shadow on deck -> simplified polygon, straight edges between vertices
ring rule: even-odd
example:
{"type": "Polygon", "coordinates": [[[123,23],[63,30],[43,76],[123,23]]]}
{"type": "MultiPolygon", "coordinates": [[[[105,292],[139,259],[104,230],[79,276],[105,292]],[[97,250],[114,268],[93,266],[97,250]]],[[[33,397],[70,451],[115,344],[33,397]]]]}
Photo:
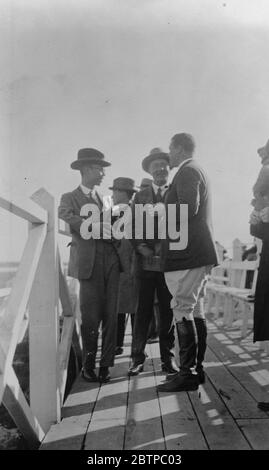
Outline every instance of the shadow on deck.
{"type": "Polygon", "coordinates": [[[148,356],[143,373],[136,377],[128,378],[127,373],[129,365],[130,345],[131,337],[127,334],[124,354],[116,357],[115,367],[111,370],[112,380],[104,385],[86,383],[79,377],[76,381],[64,405],[62,422],[51,427],[40,448],[44,450],[56,449],[65,450],[120,450],[124,449],[139,450],[198,450],[219,449],[226,450],[269,449],[269,414],[257,409],[257,401],[269,401],[269,357],[262,353],[252,341],[252,335],[241,341],[238,329],[225,330],[218,322],[209,322],[208,348],[205,365],[207,377],[206,383],[195,392],[167,393],[158,394],[155,386],[163,381],[166,376],[160,370],[159,348],[157,343],[147,345],[148,356]]]}

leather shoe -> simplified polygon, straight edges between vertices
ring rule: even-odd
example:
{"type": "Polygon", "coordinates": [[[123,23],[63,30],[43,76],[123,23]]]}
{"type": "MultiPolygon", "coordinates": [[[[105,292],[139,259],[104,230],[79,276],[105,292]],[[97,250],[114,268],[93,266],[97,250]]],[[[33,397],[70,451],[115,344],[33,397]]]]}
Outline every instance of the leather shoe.
{"type": "Polygon", "coordinates": [[[268,412],[269,410],[269,402],[259,402],[257,406],[258,406],[258,408],[262,410],[263,411],[264,411],[268,412]]]}
{"type": "Polygon", "coordinates": [[[109,368],[107,367],[100,367],[99,373],[99,377],[98,378],[100,383],[105,383],[109,381],[110,379],[109,368]]]}
{"type": "Polygon", "coordinates": [[[87,369],[83,367],[81,371],[81,376],[85,381],[90,382],[97,382],[98,380],[98,379],[94,370],[95,369],[87,369]]]}
{"type": "Polygon", "coordinates": [[[199,383],[200,384],[204,384],[206,379],[204,370],[202,369],[196,369],[198,379],[199,383]]]}
{"type": "Polygon", "coordinates": [[[175,374],[173,378],[162,384],[157,386],[157,390],[160,392],[172,392],[189,391],[193,391],[197,390],[199,385],[197,375],[193,375],[183,376],[178,373],[179,374],[175,374]]]}
{"type": "Polygon", "coordinates": [[[144,367],[144,363],[135,363],[129,368],[128,375],[129,376],[133,376],[137,375],[141,372],[143,372],[144,367]]]}
{"type": "Polygon", "coordinates": [[[167,361],[169,362],[162,363],[161,367],[162,371],[167,373],[168,374],[174,374],[179,372],[178,368],[177,368],[175,363],[172,361],[167,361]]]}
{"type": "MultiPolygon", "coordinates": [[[[206,378],[205,373],[203,369],[198,369],[200,370],[196,370],[197,374],[197,376],[199,384],[204,384],[206,380],[206,378]]],[[[166,379],[169,380],[173,379],[175,377],[175,373],[169,373],[166,375],[166,379]]]]}

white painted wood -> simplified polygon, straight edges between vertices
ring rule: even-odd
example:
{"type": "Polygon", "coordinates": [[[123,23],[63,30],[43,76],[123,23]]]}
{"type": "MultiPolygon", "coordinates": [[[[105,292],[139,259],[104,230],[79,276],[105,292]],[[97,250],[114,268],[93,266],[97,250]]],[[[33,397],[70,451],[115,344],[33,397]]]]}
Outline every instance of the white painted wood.
{"type": "Polygon", "coordinates": [[[20,334],[21,322],[25,313],[34,279],[37,268],[38,262],[42,249],[46,233],[46,224],[41,225],[33,225],[29,232],[28,239],[23,254],[22,259],[15,278],[11,292],[8,299],[4,313],[1,319],[0,330],[0,343],[5,355],[5,359],[4,363],[0,362],[0,370],[5,373],[11,365],[18,340],[20,334]]]}
{"type": "Polygon", "coordinates": [[[36,416],[45,432],[47,432],[51,425],[60,420],[59,362],[58,356],[59,338],[59,319],[58,310],[59,288],[59,280],[56,237],[58,229],[58,225],[56,217],[56,208],[54,198],[47,192],[43,188],[31,197],[42,207],[48,211],[48,229],[37,271],[33,287],[29,304],[29,339],[30,361],[30,397],[31,407],[35,416],[36,416]]]}
{"type": "Polygon", "coordinates": [[[239,239],[235,239],[233,242],[233,261],[241,261],[242,259],[243,248],[243,244],[239,239]]]}
{"type": "Polygon", "coordinates": [[[17,202],[13,200],[13,203],[4,197],[0,197],[0,207],[12,213],[17,216],[26,220],[31,223],[35,223],[38,224],[43,223],[47,223],[47,211],[42,208],[37,206],[34,202],[30,200],[26,200],[17,202]]]}
{"type": "Polygon", "coordinates": [[[29,324],[29,318],[27,313],[26,315],[24,315],[23,319],[20,326],[20,332],[18,336],[18,343],[21,343],[23,340],[27,329],[29,324]]]}
{"type": "Polygon", "coordinates": [[[256,261],[249,261],[230,261],[229,263],[225,262],[228,275],[228,282],[225,286],[214,279],[214,271],[211,277],[211,280],[207,286],[207,290],[210,295],[210,306],[212,306],[213,299],[215,296],[215,319],[217,319],[219,315],[221,306],[223,303],[223,309],[224,313],[223,320],[223,324],[228,327],[231,327],[233,323],[235,315],[235,306],[238,305],[237,297],[242,295],[246,296],[253,291],[249,289],[245,289],[245,286],[247,271],[254,271],[254,281],[253,286],[256,281],[258,262],[256,261]]]}
{"type": "Polygon", "coordinates": [[[71,234],[70,227],[67,223],[60,219],[58,219],[58,230],[59,234],[67,236],[69,236],[70,238],[71,234]]]}
{"type": "Polygon", "coordinates": [[[44,436],[44,433],[38,421],[32,412],[21,389],[17,378],[12,367],[10,367],[8,372],[7,381],[3,398],[3,403],[9,412],[20,431],[28,442],[31,447],[36,447],[42,440],[44,436]]]}
{"type": "Polygon", "coordinates": [[[17,271],[19,264],[18,262],[18,265],[16,267],[12,267],[0,266],[0,273],[12,273],[17,271]]]}
{"type": "Polygon", "coordinates": [[[265,355],[269,355],[269,341],[265,340],[267,341],[260,341],[259,344],[260,349],[264,351],[267,354],[265,355]]]}
{"type": "Polygon", "coordinates": [[[241,337],[243,338],[247,335],[248,329],[248,321],[251,313],[252,315],[253,311],[253,304],[250,304],[245,301],[239,300],[239,301],[241,305],[241,317],[242,321],[241,330],[241,337]]]}
{"type": "Polygon", "coordinates": [[[239,302],[239,305],[241,308],[240,316],[242,320],[241,331],[241,336],[244,337],[247,333],[248,325],[248,321],[251,313],[253,313],[253,305],[255,304],[249,302],[249,295],[254,295],[255,293],[258,274],[258,262],[256,261],[253,262],[245,261],[246,265],[245,277],[247,270],[254,270],[254,275],[251,289],[247,289],[243,287],[230,289],[227,295],[229,295],[231,299],[230,316],[232,323],[234,312],[234,302],[239,302]]]}
{"type": "Polygon", "coordinates": [[[82,357],[82,341],[80,328],[81,324],[81,317],[79,297],[79,281],[73,278],[68,278],[67,282],[69,291],[69,297],[70,297],[75,319],[75,323],[73,335],[73,344],[77,357],[80,358],[82,357]]]}
{"type": "Polygon", "coordinates": [[[59,385],[61,400],[61,404],[63,404],[67,376],[70,351],[71,346],[75,321],[74,317],[64,317],[63,326],[62,324],[61,340],[59,348],[59,371],[60,375],[59,380],[59,385]]]}
{"type": "Polygon", "coordinates": [[[8,296],[10,294],[11,290],[11,288],[1,288],[0,291],[0,298],[4,298],[8,296]]]}
{"type": "MultiPolygon", "coordinates": [[[[68,287],[65,276],[63,275],[60,263],[60,261],[58,261],[59,271],[59,293],[62,306],[63,310],[63,316],[69,317],[73,317],[74,315],[71,301],[69,292],[68,287]]],[[[58,255],[58,260],[60,259],[59,256],[59,252],[58,255]]]]}

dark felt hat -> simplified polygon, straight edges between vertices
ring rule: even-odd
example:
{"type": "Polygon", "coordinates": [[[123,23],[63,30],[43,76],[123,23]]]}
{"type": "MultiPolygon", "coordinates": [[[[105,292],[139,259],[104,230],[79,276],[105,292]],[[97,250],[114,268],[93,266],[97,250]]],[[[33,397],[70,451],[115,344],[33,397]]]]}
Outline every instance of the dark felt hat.
{"type": "Polygon", "coordinates": [[[134,189],[135,185],[135,181],[133,179],[126,177],[118,177],[113,180],[113,186],[108,189],[113,190],[127,191],[138,192],[136,191],[138,190],[134,189]]]}
{"type": "Polygon", "coordinates": [[[86,165],[97,164],[103,167],[106,167],[111,165],[112,164],[104,160],[104,154],[99,151],[95,149],[91,148],[83,148],[78,151],[78,156],[77,160],[71,163],[71,168],[77,170],[81,169],[82,166],[86,165]]]}
{"type": "Polygon", "coordinates": [[[149,178],[143,178],[141,181],[139,188],[142,189],[147,188],[145,187],[149,187],[153,184],[151,183],[154,181],[149,178]]]}
{"type": "Polygon", "coordinates": [[[144,171],[148,172],[150,164],[154,161],[158,159],[163,159],[167,161],[167,162],[169,166],[169,157],[168,153],[163,152],[160,148],[153,148],[150,152],[150,154],[142,160],[142,167],[144,171]]]}

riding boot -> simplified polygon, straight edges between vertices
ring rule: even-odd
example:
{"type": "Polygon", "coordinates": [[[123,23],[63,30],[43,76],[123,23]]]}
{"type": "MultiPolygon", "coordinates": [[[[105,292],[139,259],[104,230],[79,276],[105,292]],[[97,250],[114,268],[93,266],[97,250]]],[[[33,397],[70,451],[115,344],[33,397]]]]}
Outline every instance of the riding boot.
{"type": "Polygon", "coordinates": [[[157,387],[158,391],[163,392],[188,391],[197,390],[199,384],[197,374],[193,374],[192,371],[196,364],[197,344],[195,326],[194,322],[191,320],[186,320],[184,317],[183,320],[176,323],[176,330],[178,335],[179,349],[179,358],[180,368],[179,372],[172,377],[169,381],[157,387]]]}
{"type": "Polygon", "coordinates": [[[196,370],[198,377],[199,383],[202,384],[205,382],[205,375],[203,367],[203,363],[205,355],[205,353],[207,345],[206,341],[207,335],[207,329],[206,320],[202,318],[194,317],[194,318],[197,334],[198,343],[197,356],[196,370]]]}

